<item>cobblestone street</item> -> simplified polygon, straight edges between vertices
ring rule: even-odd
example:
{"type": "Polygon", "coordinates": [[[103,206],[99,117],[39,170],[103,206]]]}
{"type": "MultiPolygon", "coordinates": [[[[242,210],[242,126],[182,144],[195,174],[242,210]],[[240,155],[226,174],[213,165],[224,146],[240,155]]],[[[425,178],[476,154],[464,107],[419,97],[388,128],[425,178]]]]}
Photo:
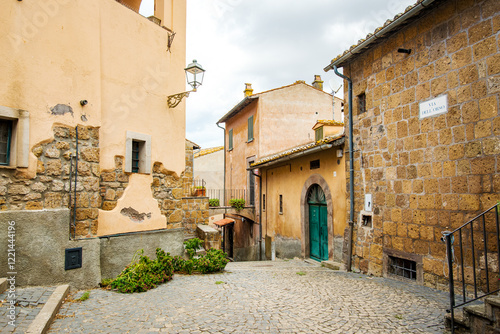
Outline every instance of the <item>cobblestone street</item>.
{"type": "MultiPolygon", "coordinates": [[[[447,303],[447,293],[412,284],[408,284],[393,280],[331,270],[296,260],[285,261],[280,260],[273,262],[247,262],[229,263],[224,273],[211,275],[174,275],[173,280],[146,293],[124,294],[96,289],[91,291],[87,301],[65,303],[51,327],[50,333],[74,332],[81,333],[300,333],[444,333],[444,315],[447,303]]],[[[72,298],[76,298],[83,292],[79,292],[72,298]]]]}

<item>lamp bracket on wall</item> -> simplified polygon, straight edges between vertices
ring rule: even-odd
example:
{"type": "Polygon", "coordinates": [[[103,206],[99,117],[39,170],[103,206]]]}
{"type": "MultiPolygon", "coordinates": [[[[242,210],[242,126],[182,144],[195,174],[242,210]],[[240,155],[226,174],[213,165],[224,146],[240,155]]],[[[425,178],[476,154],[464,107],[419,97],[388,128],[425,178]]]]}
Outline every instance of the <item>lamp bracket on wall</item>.
{"type": "Polygon", "coordinates": [[[175,108],[182,100],[185,96],[187,98],[191,92],[195,91],[197,90],[191,90],[193,91],[188,91],[172,95],[168,96],[167,99],[167,103],[169,108],[175,108]]]}
{"type": "Polygon", "coordinates": [[[176,34],[175,32],[168,32],[167,50],[169,52],[171,52],[171,47],[173,43],[174,38],[176,34]]]}

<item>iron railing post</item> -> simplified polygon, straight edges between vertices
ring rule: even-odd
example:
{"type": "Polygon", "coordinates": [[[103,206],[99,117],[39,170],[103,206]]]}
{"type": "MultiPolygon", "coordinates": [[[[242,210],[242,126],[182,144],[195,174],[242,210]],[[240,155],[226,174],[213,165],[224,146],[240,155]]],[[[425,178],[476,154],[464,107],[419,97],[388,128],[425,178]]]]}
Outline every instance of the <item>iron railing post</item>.
{"type": "Polygon", "coordinates": [[[452,245],[451,241],[452,235],[451,233],[446,235],[446,242],[447,254],[449,273],[449,280],[450,298],[450,302],[451,324],[451,330],[453,334],[454,332],[454,311],[455,299],[454,292],[453,269],[453,264],[452,245]]]}

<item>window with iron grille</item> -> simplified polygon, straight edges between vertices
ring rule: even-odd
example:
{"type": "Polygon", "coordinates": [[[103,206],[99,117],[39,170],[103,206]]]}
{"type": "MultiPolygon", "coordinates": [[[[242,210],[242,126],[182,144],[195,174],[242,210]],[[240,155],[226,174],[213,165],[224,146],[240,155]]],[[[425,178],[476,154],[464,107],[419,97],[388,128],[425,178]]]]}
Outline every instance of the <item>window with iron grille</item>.
{"type": "Polygon", "coordinates": [[[316,169],[320,168],[320,161],[319,159],[317,160],[310,161],[310,169],[316,169]]]}
{"type": "Polygon", "coordinates": [[[266,207],[266,196],[264,193],[262,196],[262,203],[263,211],[265,211],[266,207]]]}
{"type": "Polygon", "coordinates": [[[135,141],[132,141],[132,171],[133,173],[137,173],[139,172],[140,154],[140,143],[141,142],[133,140],[135,141]]]}
{"type": "Polygon", "coordinates": [[[12,121],[0,119],[0,165],[9,165],[10,161],[10,149],[11,141],[12,125],[12,121]]]}
{"type": "Polygon", "coordinates": [[[283,212],[283,197],[280,193],[279,198],[279,214],[282,214],[283,212]]]}
{"type": "Polygon", "coordinates": [[[408,279],[415,280],[417,279],[417,272],[416,263],[417,262],[397,257],[389,256],[389,273],[398,276],[408,279]]]}

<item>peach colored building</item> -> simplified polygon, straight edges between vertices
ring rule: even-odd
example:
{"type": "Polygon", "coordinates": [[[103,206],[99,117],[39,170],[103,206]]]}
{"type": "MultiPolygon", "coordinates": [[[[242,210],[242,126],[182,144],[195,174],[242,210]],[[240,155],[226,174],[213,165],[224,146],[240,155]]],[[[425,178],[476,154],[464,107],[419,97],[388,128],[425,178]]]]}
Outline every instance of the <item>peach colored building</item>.
{"type": "Polygon", "coordinates": [[[262,236],[265,240],[265,249],[266,257],[295,258],[293,257],[311,258],[318,261],[333,261],[339,263],[343,261],[344,243],[344,235],[346,227],[345,172],[343,147],[344,143],[343,123],[332,121],[318,121],[314,127],[316,133],[315,140],[304,145],[300,145],[259,159],[250,167],[258,172],[262,179],[261,197],[262,201],[262,236]]]}
{"type": "MultiPolygon", "coordinates": [[[[137,249],[123,249],[113,255],[115,263],[127,264],[138,248],[171,247],[172,254],[181,252],[184,228],[192,229],[196,222],[204,220],[203,215],[189,213],[206,209],[205,201],[193,203],[186,198],[192,177],[192,145],[185,141],[185,101],[174,108],[167,107],[167,96],[185,91],[186,43],[186,0],[155,0],[155,16],[148,19],[137,13],[142,0],[51,0],[47,1],[3,1],[0,5],[0,55],[2,59],[0,90],[0,121],[2,137],[0,145],[0,204],[3,211],[14,217],[18,214],[39,217],[39,223],[31,223],[32,234],[50,234],[50,227],[42,232],[37,229],[48,221],[42,217],[52,212],[60,218],[50,222],[54,228],[66,231],[63,239],[52,239],[52,248],[62,252],[60,256],[64,258],[64,249],[83,247],[84,267],[71,271],[60,271],[60,262],[52,275],[54,281],[71,282],[87,281],[86,286],[100,281],[99,275],[87,275],[100,260],[88,261],[90,254],[106,259],[104,247],[121,244],[134,245],[137,249]],[[152,235],[150,245],[109,237],[141,231],[169,231],[169,242],[158,234],[152,235]],[[107,236],[108,244],[101,243],[103,236],[107,236]]],[[[20,284],[44,284],[35,276],[38,267],[29,267],[28,262],[25,269],[33,273],[20,280],[20,284]]],[[[36,263],[50,251],[42,247],[36,254],[24,254],[36,263]]],[[[110,263],[101,263],[103,277],[115,274],[119,266],[105,272],[110,263]]],[[[18,242],[25,240],[20,234],[18,242]]]]}
{"type": "Polygon", "coordinates": [[[303,81],[298,81],[293,84],[254,94],[250,84],[246,84],[245,95],[243,99],[220,119],[218,123],[225,123],[225,147],[226,151],[225,166],[226,173],[225,184],[226,190],[245,191],[246,206],[256,207],[256,221],[249,220],[236,226],[235,249],[235,258],[247,258],[244,254],[257,254],[254,250],[258,237],[259,205],[259,182],[247,168],[253,163],[264,157],[297,145],[305,144],[315,139],[315,133],[311,126],[319,119],[341,119],[342,101],[337,99],[335,113],[332,106],[332,95],[323,91],[321,78],[317,75],[312,85],[308,85],[303,81]]]}

